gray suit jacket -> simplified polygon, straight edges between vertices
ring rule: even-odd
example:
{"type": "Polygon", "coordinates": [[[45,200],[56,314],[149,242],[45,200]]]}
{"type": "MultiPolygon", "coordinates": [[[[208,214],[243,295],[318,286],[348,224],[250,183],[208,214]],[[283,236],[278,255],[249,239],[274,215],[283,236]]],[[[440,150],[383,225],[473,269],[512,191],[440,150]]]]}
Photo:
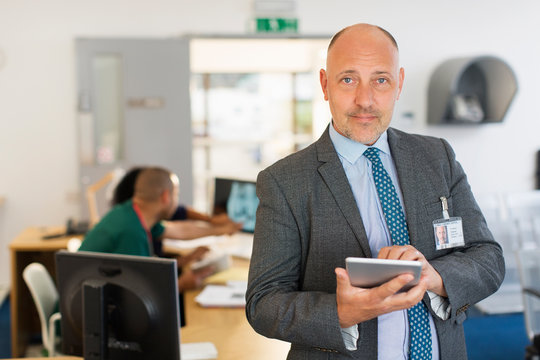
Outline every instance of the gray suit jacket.
{"type": "MultiPolygon", "coordinates": [[[[259,334],[293,343],[288,359],[377,359],[377,319],[359,324],[358,351],[349,352],[344,346],[337,315],[335,292],[336,286],[335,267],[345,267],[345,258],[349,256],[372,257],[360,214],[341,163],[330,139],[327,129],[318,141],[307,148],[283,159],[261,172],[257,180],[257,193],[260,198],[248,284],[246,313],[250,324],[259,334]]],[[[404,199],[411,244],[424,254],[443,279],[452,310],[450,318],[444,321],[433,315],[439,340],[441,359],[467,359],[462,324],[466,317],[465,309],[496,291],[504,276],[504,262],[500,246],[495,242],[474,199],[464,173],[448,143],[441,139],[409,134],[389,128],[388,139],[404,199]],[[436,251],[432,223],[442,217],[441,196],[447,196],[450,216],[462,217],[465,247],[436,251]]],[[[423,300],[429,305],[427,294],[423,300]]]]}

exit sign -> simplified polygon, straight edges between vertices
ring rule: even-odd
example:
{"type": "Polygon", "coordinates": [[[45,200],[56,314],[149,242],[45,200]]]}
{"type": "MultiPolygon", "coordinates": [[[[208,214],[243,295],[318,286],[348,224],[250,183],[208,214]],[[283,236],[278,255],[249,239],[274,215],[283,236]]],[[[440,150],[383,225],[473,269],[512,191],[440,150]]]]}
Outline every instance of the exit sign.
{"type": "Polygon", "coordinates": [[[295,18],[256,18],[256,31],[260,33],[298,33],[298,20],[295,18]]]}

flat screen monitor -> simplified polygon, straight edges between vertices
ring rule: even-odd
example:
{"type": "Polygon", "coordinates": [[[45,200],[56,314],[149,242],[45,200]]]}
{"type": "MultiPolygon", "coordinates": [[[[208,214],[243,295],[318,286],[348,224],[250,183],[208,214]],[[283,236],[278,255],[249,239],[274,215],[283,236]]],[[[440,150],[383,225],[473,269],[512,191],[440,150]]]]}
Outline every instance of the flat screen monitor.
{"type": "Polygon", "coordinates": [[[251,181],[240,180],[224,178],[216,178],[215,182],[213,212],[215,215],[223,213],[227,213],[233,221],[243,223],[242,231],[253,233],[255,228],[256,211],[259,203],[256,193],[256,183],[251,181]]]}
{"type": "Polygon", "coordinates": [[[176,260],[172,259],[86,252],[74,252],[60,251],[56,255],[57,282],[60,298],[62,345],[63,352],[70,355],[84,356],[84,359],[114,360],[125,359],[180,359],[179,309],[176,260]]]}

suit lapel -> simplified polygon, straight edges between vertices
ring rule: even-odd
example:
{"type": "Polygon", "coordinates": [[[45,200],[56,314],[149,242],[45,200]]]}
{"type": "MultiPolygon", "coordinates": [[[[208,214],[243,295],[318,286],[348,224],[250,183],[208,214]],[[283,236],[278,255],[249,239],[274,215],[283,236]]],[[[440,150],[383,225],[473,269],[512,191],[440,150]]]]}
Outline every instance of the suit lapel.
{"type": "MultiPolygon", "coordinates": [[[[368,241],[359,211],[343,167],[332,143],[327,129],[321,137],[316,143],[317,155],[321,164],[318,170],[323,180],[332,194],[342,214],[352,229],[366,257],[372,257],[368,241]]],[[[335,216],[330,213],[329,216],[335,216]]]]}
{"type": "Polygon", "coordinates": [[[424,207],[418,195],[423,193],[422,186],[423,182],[418,180],[422,173],[419,167],[423,164],[418,159],[417,154],[409,147],[405,144],[402,133],[389,127],[388,132],[388,140],[393,160],[395,164],[401,190],[403,196],[404,206],[411,244],[415,245],[418,234],[418,228],[414,225],[419,223],[420,214],[417,212],[424,207]]]}

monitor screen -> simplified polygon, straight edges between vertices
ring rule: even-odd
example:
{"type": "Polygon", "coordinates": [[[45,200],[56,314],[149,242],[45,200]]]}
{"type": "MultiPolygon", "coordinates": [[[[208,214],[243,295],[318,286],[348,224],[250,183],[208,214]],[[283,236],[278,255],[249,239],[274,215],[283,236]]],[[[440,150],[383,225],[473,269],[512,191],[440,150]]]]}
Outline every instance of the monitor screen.
{"type": "Polygon", "coordinates": [[[256,211],[259,203],[256,193],[256,182],[222,178],[215,178],[215,184],[213,214],[217,215],[226,212],[233,221],[243,223],[242,231],[249,232],[253,232],[255,228],[256,211]]]}
{"type": "Polygon", "coordinates": [[[61,251],[56,254],[57,281],[60,298],[62,349],[65,354],[82,356],[86,359],[171,359],[180,360],[179,315],[177,274],[176,260],[158,258],[88,252],[74,252],[61,251]]]}

